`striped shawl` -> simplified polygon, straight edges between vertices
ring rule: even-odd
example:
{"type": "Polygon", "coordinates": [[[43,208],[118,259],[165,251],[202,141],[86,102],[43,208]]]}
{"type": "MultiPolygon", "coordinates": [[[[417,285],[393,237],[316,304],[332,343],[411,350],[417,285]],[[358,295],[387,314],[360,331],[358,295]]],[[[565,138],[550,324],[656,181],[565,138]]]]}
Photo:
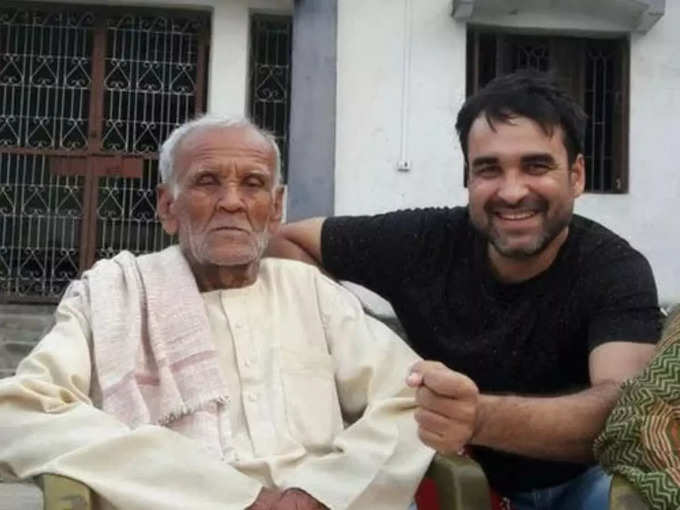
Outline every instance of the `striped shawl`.
{"type": "Polygon", "coordinates": [[[100,261],[75,284],[89,297],[93,368],[93,400],[96,405],[132,428],[147,424],[164,426],[201,441],[207,451],[222,459],[230,457],[230,433],[226,407],[228,400],[212,339],[204,304],[189,266],[178,247],[174,246],[160,252],[136,257],[128,252],[122,252],[112,259],[100,261]]]}

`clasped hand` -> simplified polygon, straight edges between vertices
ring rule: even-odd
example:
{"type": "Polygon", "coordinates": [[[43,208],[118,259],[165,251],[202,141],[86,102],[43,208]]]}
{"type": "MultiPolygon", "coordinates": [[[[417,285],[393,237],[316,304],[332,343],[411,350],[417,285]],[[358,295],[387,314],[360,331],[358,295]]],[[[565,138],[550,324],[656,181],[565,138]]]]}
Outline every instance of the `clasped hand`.
{"type": "Polygon", "coordinates": [[[327,510],[327,507],[318,501],[313,497],[301,489],[294,488],[283,490],[263,488],[260,492],[255,502],[245,510],[327,510]]]}
{"type": "Polygon", "coordinates": [[[418,435],[425,444],[444,454],[459,452],[477,433],[479,417],[479,391],[475,383],[468,377],[452,370],[439,362],[427,361],[420,361],[413,366],[406,381],[409,386],[416,388],[416,402],[418,406],[415,413],[415,418],[418,424],[418,435]]]}

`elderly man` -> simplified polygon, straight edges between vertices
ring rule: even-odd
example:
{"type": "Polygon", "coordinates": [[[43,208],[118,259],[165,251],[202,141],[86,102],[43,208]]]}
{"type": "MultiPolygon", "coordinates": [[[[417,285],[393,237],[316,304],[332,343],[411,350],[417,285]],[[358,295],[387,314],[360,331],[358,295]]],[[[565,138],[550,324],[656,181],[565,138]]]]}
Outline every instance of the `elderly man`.
{"type": "Polygon", "coordinates": [[[406,508],[433,452],[417,440],[413,392],[404,385],[405,372],[418,358],[385,327],[365,316],[357,300],[310,266],[292,261],[260,260],[270,235],[278,227],[282,212],[282,188],[279,184],[279,153],[275,142],[246,121],[205,117],[179,127],[161,148],[160,167],[164,183],[159,188],[158,212],[165,231],[178,236],[179,246],[137,258],[126,252],[98,264],[71,285],[56,311],[56,325],[19,367],[15,377],[0,382],[0,468],[14,476],[28,477],[41,473],[57,473],[80,481],[92,488],[102,505],[125,509],[231,509],[406,508]]]}

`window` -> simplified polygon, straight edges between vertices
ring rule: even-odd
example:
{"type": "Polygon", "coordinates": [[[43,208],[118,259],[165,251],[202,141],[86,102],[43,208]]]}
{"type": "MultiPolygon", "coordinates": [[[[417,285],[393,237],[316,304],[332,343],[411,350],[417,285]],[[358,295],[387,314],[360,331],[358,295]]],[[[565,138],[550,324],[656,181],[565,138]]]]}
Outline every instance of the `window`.
{"type": "Polygon", "coordinates": [[[69,282],[99,258],[108,257],[125,248],[138,254],[162,249],[171,242],[155,218],[155,188],[158,182],[157,149],[172,129],[204,109],[206,65],[209,18],[200,12],[76,6],[3,2],[0,8],[0,210],[0,301],[55,302],[69,282]]]}
{"type": "Polygon", "coordinates": [[[467,68],[467,95],[473,94],[494,77],[526,68],[553,72],[562,83],[581,104],[588,117],[585,137],[586,191],[602,193],[626,193],[628,184],[628,42],[627,38],[607,39],[595,39],[568,37],[530,36],[468,29],[467,68]]]}
{"type": "Polygon", "coordinates": [[[255,14],[251,18],[250,34],[251,38],[249,93],[249,110],[251,118],[260,127],[269,131],[274,135],[281,150],[282,176],[284,183],[287,175],[288,134],[290,106],[292,21],[291,16],[280,16],[255,14]]]}

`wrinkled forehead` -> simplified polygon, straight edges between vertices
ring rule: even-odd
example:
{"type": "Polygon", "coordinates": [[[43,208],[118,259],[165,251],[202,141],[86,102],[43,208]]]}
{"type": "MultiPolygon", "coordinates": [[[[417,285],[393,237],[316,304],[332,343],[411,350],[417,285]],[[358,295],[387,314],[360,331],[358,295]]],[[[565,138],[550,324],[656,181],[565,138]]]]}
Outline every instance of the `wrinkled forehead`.
{"type": "Polygon", "coordinates": [[[222,161],[237,160],[260,166],[264,166],[273,173],[276,166],[276,153],[268,139],[251,126],[206,126],[197,128],[185,136],[178,145],[176,155],[178,169],[182,170],[190,167],[193,162],[209,159],[222,160],[222,161]]]}

